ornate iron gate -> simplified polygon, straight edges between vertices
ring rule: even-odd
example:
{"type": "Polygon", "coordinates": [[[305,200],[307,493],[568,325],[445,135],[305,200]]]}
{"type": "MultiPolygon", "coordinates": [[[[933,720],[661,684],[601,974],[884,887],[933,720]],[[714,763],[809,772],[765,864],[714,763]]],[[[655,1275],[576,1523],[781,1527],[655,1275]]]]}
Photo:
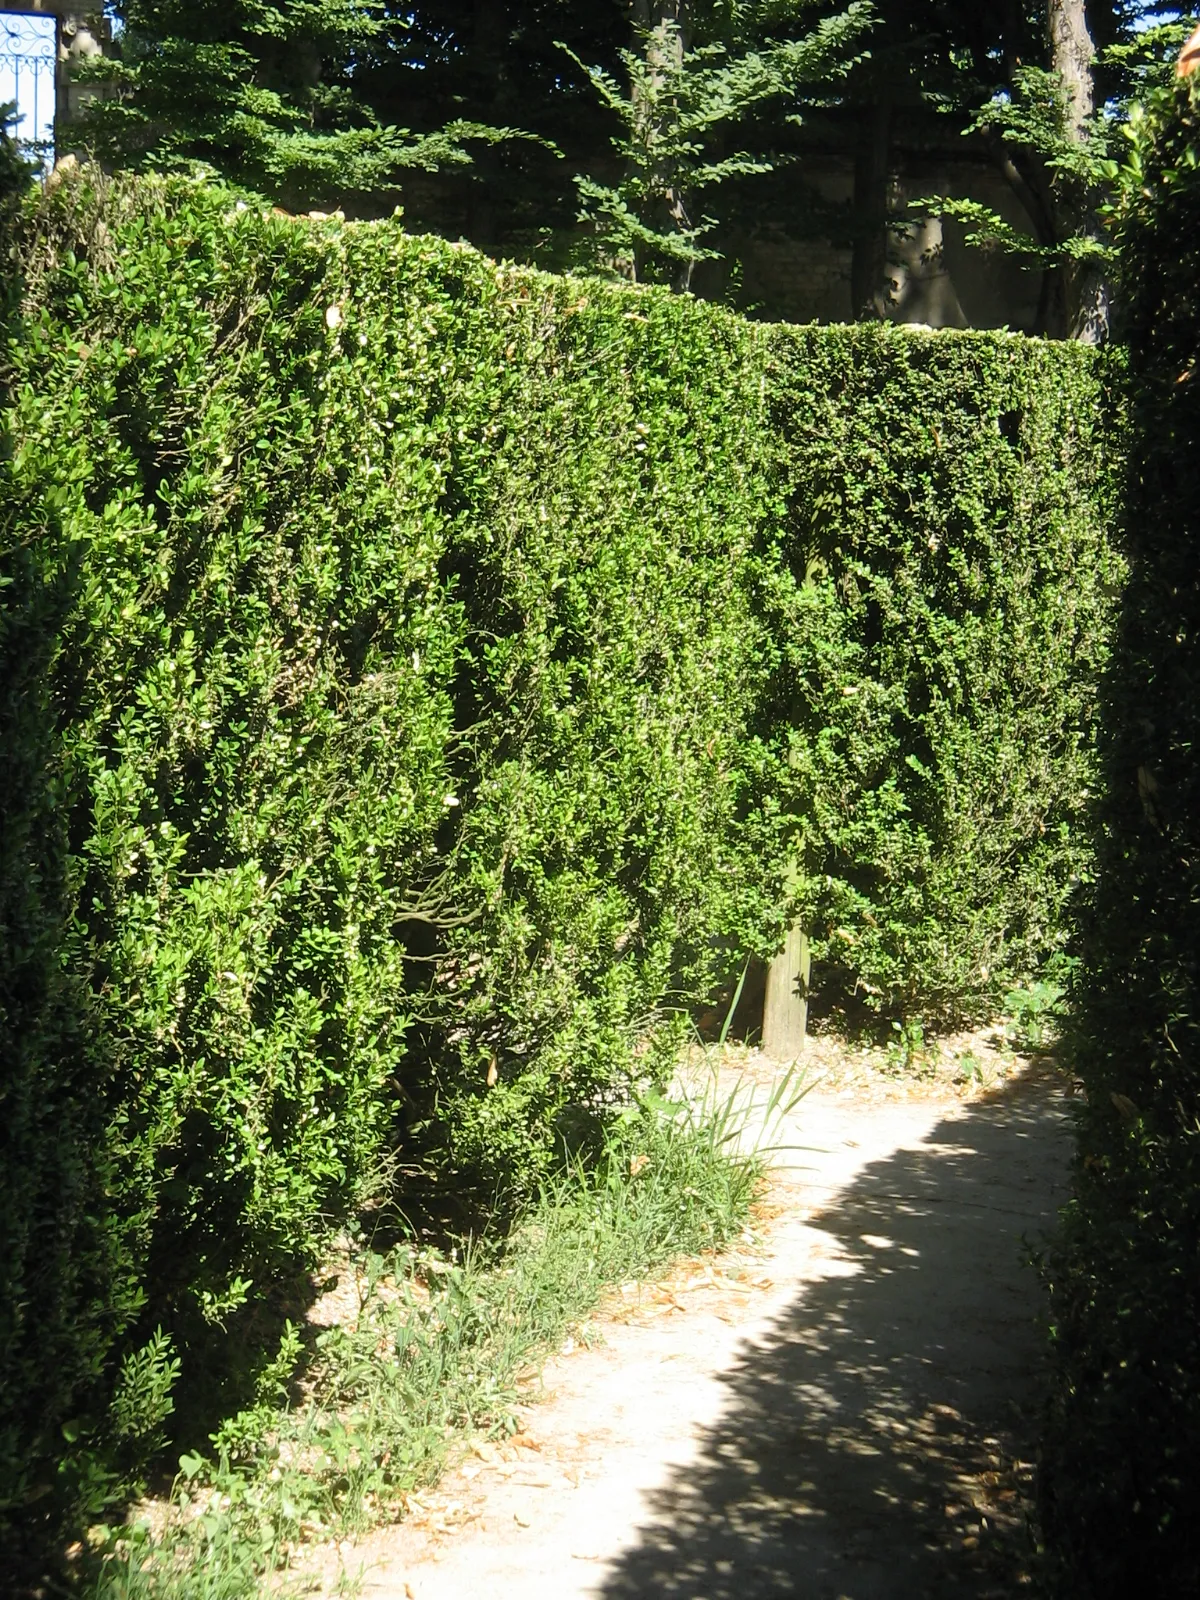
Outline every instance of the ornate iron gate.
{"type": "Polygon", "coordinates": [[[22,13],[0,9],[0,105],[14,108],[11,130],[22,151],[45,169],[52,165],[58,72],[58,18],[51,13],[22,13]]]}

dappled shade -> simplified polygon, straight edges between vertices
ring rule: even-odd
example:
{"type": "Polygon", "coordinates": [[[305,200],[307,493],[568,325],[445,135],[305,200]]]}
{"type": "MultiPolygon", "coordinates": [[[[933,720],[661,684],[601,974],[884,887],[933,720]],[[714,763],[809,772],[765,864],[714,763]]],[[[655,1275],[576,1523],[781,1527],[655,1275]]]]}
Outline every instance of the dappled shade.
{"type": "Polygon", "coordinates": [[[607,1600],[654,1596],[725,1600],[790,1595],[815,1600],[917,1600],[924,1595],[969,1600],[1013,1595],[1029,1581],[1030,1548],[1023,1505],[1036,1406],[1039,1331],[1030,1312],[1032,1284],[1026,1249],[1054,1219],[1045,1170],[1064,1171],[1068,1120],[1060,1099],[1046,1092],[1030,1097],[1026,1084],[940,1123],[924,1144],[872,1164],[814,1221],[841,1249],[832,1275],[812,1281],[728,1375],[725,1412],[702,1441],[699,1464],[679,1468],[652,1500],[652,1514],[601,1591],[607,1600]]]}

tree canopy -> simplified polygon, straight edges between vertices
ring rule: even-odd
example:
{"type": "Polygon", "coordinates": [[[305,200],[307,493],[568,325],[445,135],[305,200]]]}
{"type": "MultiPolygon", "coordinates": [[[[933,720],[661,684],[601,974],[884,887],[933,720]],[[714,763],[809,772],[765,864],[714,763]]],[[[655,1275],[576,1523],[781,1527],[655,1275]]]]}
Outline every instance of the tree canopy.
{"type": "Polygon", "coordinates": [[[78,132],[111,165],[169,168],[198,162],[290,209],[340,206],[355,215],[385,214],[401,203],[414,226],[465,238],[496,255],[659,278],[702,295],[732,294],[741,251],[756,237],[825,241],[851,253],[848,316],[889,315],[889,237],[909,219],[890,191],[899,148],[913,141],[955,152],[963,133],[1020,205],[1028,225],[1018,226],[978,200],[943,206],[981,247],[1015,251],[1044,278],[1039,326],[1062,334],[1096,311],[1105,175],[1126,104],[1161,72],[1184,27],[1179,10],[1133,0],[1013,0],[986,6],[955,0],[396,0],[198,0],[114,0],[118,57],[83,69],[108,81],[78,132]],[[833,197],[809,176],[813,155],[839,160],[851,177],[845,198],[833,197]]]}

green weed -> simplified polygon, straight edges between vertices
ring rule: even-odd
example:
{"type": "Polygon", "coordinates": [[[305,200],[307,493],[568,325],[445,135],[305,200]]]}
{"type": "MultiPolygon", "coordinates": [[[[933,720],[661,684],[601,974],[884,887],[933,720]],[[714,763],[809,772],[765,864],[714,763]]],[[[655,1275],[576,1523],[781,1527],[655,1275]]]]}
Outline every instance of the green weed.
{"type": "Polygon", "coordinates": [[[1005,1042],[1022,1051],[1035,1052],[1046,1048],[1057,1035],[1063,1014],[1064,988],[1056,982],[1041,980],[1009,992],[1004,998],[1004,1009],[1009,1019],[1005,1029],[1005,1042]]]}
{"type": "Polygon", "coordinates": [[[984,1071],[981,1061],[974,1051],[968,1049],[962,1052],[958,1057],[959,1075],[960,1080],[969,1085],[977,1084],[981,1085],[984,1081],[984,1071]]]}
{"type": "Polygon", "coordinates": [[[926,1040],[924,1023],[918,1019],[909,1019],[904,1021],[893,1020],[891,1024],[892,1034],[886,1049],[886,1070],[900,1076],[928,1077],[932,1071],[933,1055],[926,1040]]]}

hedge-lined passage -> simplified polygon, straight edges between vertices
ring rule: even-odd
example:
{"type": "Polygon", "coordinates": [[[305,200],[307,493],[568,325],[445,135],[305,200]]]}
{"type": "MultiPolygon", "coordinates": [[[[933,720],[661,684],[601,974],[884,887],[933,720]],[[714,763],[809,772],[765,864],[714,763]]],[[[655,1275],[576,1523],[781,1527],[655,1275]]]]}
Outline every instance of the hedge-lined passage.
{"type": "Polygon", "coordinates": [[[818,983],[866,996],[881,1013],[974,1009],[1059,949],[1061,900],[1087,858],[1078,838],[1113,563],[1104,535],[1103,367],[1083,352],[1001,336],[765,328],[681,298],[513,270],[389,223],[295,222],[182,178],[112,185],[86,171],[31,204],[12,230],[2,507],[3,1102],[0,1499],[10,1523],[39,1523],[61,1504],[98,1508],[170,1432],[183,1439],[234,1399],[229,1351],[253,1347],[336,1220],[387,1199],[413,1214],[464,1196],[489,1206],[528,1194],[566,1146],[587,1150],[612,1106],[672,1059],[688,999],[776,942],[796,909],[815,935],[818,983]]]}
{"type": "Polygon", "coordinates": [[[1138,126],[1120,237],[1130,381],[1130,434],[1123,520],[1131,570],[1105,685],[1096,880],[1084,907],[1072,1057],[1085,1088],[1072,1207],[1048,1267],[1054,1306],[1056,1388],[1044,1449],[1040,1496],[1057,1594],[1101,1600],[1134,1594],[1160,1600],[1200,1593],[1200,625],[1197,508],[1200,498],[1200,383],[1195,379],[1200,320],[1200,99],[1183,85],[1138,126]]]}

